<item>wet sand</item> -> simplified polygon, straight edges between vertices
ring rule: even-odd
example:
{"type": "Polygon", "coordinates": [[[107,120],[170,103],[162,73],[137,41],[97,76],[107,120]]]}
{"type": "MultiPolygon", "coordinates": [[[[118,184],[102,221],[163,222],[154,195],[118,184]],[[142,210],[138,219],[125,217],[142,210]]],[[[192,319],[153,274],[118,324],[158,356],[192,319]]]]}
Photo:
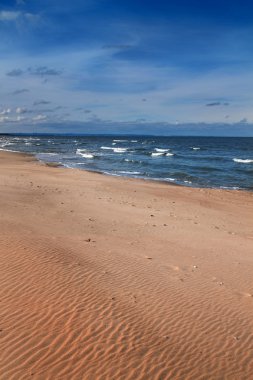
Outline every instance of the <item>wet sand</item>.
{"type": "Polygon", "coordinates": [[[144,380],[181,379],[224,379],[245,380],[253,379],[253,194],[248,192],[188,188],[132,179],[116,178],[83,171],[47,166],[26,155],[0,152],[0,380],[44,379],[61,380],[102,379],[114,380],[140,379],[144,380]]]}

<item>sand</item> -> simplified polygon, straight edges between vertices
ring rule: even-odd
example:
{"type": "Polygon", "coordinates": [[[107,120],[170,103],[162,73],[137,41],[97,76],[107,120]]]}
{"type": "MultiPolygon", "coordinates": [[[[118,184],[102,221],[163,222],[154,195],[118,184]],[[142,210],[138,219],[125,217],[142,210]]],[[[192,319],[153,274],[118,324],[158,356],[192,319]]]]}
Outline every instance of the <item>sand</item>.
{"type": "Polygon", "coordinates": [[[146,181],[110,177],[78,170],[50,167],[22,154],[0,152],[0,380],[45,379],[55,380],[84,379],[118,380],[136,379],[151,380],[174,379],[236,379],[253,380],[253,194],[248,192],[187,188],[146,181]]]}

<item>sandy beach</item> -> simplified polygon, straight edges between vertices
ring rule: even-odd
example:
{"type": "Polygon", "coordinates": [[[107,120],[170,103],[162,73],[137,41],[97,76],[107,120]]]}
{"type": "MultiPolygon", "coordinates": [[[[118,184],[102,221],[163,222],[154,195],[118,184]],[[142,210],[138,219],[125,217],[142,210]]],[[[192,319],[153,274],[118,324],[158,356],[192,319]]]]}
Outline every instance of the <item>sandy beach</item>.
{"type": "Polygon", "coordinates": [[[37,161],[31,156],[16,153],[0,152],[0,306],[0,380],[38,379],[43,380],[77,380],[88,379],[114,380],[210,379],[253,380],[253,194],[249,192],[187,188],[142,180],[118,178],[82,171],[48,166],[37,161]]]}

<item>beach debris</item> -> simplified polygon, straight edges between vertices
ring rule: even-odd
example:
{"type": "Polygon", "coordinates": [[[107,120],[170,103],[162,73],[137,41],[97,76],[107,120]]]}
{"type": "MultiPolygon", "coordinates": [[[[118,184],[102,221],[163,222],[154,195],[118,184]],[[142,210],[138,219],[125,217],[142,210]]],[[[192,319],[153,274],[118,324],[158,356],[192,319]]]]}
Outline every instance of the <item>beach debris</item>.
{"type": "Polygon", "coordinates": [[[89,218],[89,221],[93,221],[92,222],[96,220],[92,218],[89,218]]]}
{"type": "Polygon", "coordinates": [[[236,340],[239,340],[239,337],[238,336],[234,336],[232,337],[236,340]]]}
{"type": "Polygon", "coordinates": [[[224,285],[224,282],[219,282],[220,287],[221,286],[224,285]]]}
{"type": "Polygon", "coordinates": [[[154,217],[153,213],[152,215],[151,213],[150,217],[154,217]]]}
{"type": "Polygon", "coordinates": [[[152,260],[152,257],[146,256],[145,257],[146,259],[151,260],[152,260]]]}
{"type": "Polygon", "coordinates": [[[193,268],[196,269],[199,267],[197,265],[193,265],[193,268]]]}
{"type": "Polygon", "coordinates": [[[167,224],[163,224],[163,226],[167,226],[167,224]]]}
{"type": "Polygon", "coordinates": [[[87,239],[86,239],[83,241],[90,242],[91,242],[91,239],[89,238],[87,239]]]}

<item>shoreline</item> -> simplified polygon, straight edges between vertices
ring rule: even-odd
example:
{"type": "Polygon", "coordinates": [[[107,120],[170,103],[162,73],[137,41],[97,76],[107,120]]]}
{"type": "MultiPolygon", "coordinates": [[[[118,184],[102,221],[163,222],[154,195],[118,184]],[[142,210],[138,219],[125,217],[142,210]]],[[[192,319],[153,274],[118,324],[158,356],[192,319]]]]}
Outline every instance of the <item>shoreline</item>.
{"type": "Polygon", "coordinates": [[[123,177],[114,177],[78,169],[69,171],[62,167],[50,167],[30,155],[0,151],[0,266],[1,270],[0,283],[0,372],[4,379],[19,380],[30,378],[63,380],[98,379],[105,380],[187,379],[194,380],[211,379],[248,380],[253,370],[252,331],[253,288],[252,284],[253,198],[249,191],[196,188],[123,177]]]}
{"type": "Polygon", "coordinates": [[[116,174],[111,174],[107,172],[93,170],[91,169],[83,169],[65,166],[59,162],[49,161],[45,161],[40,159],[36,157],[36,153],[23,152],[19,151],[15,151],[0,149],[0,151],[7,152],[14,154],[22,154],[34,157],[34,159],[43,165],[44,164],[50,167],[57,167],[66,169],[77,170],[106,176],[130,180],[145,181],[145,182],[156,183],[172,186],[194,189],[218,190],[225,191],[230,191],[234,192],[236,191],[249,193],[253,194],[253,190],[244,188],[229,187],[223,186],[225,187],[203,187],[191,186],[178,183],[171,181],[167,181],[159,179],[145,178],[125,176],[116,174]]]}

